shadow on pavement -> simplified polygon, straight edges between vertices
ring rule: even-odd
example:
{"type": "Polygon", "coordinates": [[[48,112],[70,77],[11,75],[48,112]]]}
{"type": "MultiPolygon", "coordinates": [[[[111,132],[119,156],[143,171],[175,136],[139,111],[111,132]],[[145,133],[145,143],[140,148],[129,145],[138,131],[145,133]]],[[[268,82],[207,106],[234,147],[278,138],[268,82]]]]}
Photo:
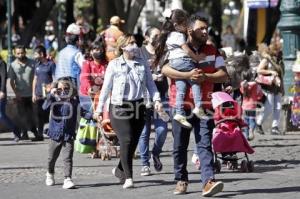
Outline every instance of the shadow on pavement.
{"type": "Polygon", "coordinates": [[[230,193],[225,191],[221,193],[216,196],[213,197],[218,198],[231,198],[235,196],[249,194],[271,194],[284,193],[295,192],[299,192],[300,188],[300,186],[288,187],[276,188],[272,188],[254,189],[240,190],[232,192],[232,194],[227,194],[225,193],[230,193]]]}
{"type": "Polygon", "coordinates": [[[14,146],[29,145],[36,145],[45,144],[45,142],[17,142],[19,143],[13,142],[15,143],[8,143],[0,144],[0,146],[14,146]]]}
{"type": "Polygon", "coordinates": [[[299,146],[299,144],[293,144],[287,145],[277,144],[274,144],[270,145],[255,145],[251,147],[256,148],[279,148],[288,147],[292,147],[299,146]]]}

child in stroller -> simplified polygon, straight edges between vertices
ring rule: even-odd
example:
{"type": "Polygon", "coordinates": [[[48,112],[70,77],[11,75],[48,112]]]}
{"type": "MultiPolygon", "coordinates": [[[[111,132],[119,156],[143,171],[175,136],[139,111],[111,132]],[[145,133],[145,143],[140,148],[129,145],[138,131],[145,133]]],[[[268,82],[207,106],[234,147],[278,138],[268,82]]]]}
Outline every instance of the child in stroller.
{"type": "Polygon", "coordinates": [[[222,160],[227,163],[227,167],[234,170],[238,169],[238,160],[241,159],[246,158],[246,160],[242,160],[240,168],[242,172],[252,172],[254,168],[254,161],[249,161],[248,154],[254,153],[254,151],[248,143],[242,132],[242,128],[246,126],[246,125],[242,118],[242,109],[240,105],[228,94],[224,92],[216,92],[212,94],[212,104],[215,111],[214,115],[215,127],[213,135],[212,142],[213,149],[215,156],[215,171],[220,173],[221,167],[221,163],[218,158],[222,160]],[[240,158],[235,154],[242,152],[246,155],[240,158]],[[222,154],[222,156],[218,156],[218,154],[222,154]]]}

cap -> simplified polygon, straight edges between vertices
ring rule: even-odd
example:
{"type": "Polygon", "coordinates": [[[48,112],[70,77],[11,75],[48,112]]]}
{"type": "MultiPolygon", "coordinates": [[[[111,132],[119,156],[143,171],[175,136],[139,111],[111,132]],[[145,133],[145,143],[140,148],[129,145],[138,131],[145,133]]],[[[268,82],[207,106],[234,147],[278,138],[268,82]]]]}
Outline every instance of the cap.
{"type": "Polygon", "coordinates": [[[80,32],[80,26],[79,26],[74,23],[73,23],[71,24],[67,27],[66,33],[68,34],[79,35],[80,35],[81,30],[80,32]]]}
{"type": "Polygon", "coordinates": [[[125,23],[125,20],[122,19],[118,16],[114,16],[110,18],[110,24],[115,25],[117,25],[121,23],[125,23]]]}

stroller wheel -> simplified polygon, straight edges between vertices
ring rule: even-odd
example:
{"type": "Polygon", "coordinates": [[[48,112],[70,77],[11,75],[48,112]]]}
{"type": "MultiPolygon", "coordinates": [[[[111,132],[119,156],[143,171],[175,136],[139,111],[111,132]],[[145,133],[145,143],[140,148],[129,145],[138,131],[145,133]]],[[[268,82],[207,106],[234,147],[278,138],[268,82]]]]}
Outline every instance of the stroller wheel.
{"type": "Polygon", "coordinates": [[[242,172],[247,172],[248,170],[248,162],[246,160],[242,160],[240,170],[242,172]]]}
{"type": "Polygon", "coordinates": [[[221,164],[220,160],[216,160],[214,164],[215,173],[220,173],[221,169],[221,164]]]}
{"type": "Polygon", "coordinates": [[[247,165],[248,169],[249,172],[253,172],[254,170],[254,163],[251,159],[251,161],[249,161],[247,165]]]}

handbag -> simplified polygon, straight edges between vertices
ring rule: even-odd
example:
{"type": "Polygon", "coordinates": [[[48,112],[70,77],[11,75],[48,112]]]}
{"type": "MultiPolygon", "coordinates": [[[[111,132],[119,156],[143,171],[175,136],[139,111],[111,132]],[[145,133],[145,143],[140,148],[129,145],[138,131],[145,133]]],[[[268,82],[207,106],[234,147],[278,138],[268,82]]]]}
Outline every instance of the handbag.
{"type": "Polygon", "coordinates": [[[96,146],[98,139],[98,130],[96,125],[93,121],[84,119],[85,118],[81,118],[80,121],[79,126],[76,137],[75,146],[75,150],[80,153],[90,153],[96,150],[96,146]]]}
{"type": "Polygon", "coordinates": [[[274,81],[274,77],[273,75],[269,76],[264,75],[260,74],[256,77],[255,81],[260,84],[270,86],[272,85],[274,81]]]}

